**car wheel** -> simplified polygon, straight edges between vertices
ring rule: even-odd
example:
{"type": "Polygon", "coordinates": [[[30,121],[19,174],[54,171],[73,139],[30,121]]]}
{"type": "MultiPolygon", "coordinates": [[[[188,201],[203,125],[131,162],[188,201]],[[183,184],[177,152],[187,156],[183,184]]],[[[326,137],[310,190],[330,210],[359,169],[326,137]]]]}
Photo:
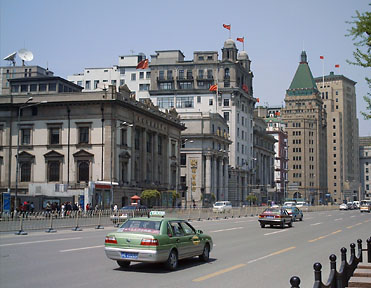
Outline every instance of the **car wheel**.
{"type": "Polygon", "coordinates": [[[280,227],[284,229],[285,227],[285,222],[284,221],[282,222],[280,227]]]}
{"type": "Polygon", "coordinates": [[[291,220],[288,224],[288,227],[292,227],[293,225],[291,220]]]}
{"type": "Polygon", "coordinates": [[[303,215],[300,219],[300,221],[303,221],[303,215]]]}
{"type": "Polygon", "coordinates": [[[208,262],[209,261],[210,247],[208,243],[206,243],[204,247],[203,252],[200,256],[199,254],[199,259],[204,262],[208,262]]]}
{"type": "Polygon", "coordinates": [[[261,228],[265,228],[265,224],[264,223],[260,223],[261,228]]]}
{"type": "Polygon", "coordinates": [[[129,267],[130,265],[130,261],[126,261],[118,260],[117,263],[120,267],[125,268],[129,267]]]}
{"type": "Polygon", "coordinates": [[[177,269],[178,265],[178,257],[177,252],[173,249],[170,253],[167,261],[166,262],[166,266],[169,270],[173,271],[177,269]]]}

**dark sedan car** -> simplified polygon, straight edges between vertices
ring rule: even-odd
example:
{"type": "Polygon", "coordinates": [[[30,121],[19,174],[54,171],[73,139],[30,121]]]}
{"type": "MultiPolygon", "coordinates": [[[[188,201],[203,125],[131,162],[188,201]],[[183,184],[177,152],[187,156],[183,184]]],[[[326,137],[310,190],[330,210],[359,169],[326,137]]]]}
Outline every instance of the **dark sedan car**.
{"type": "Polygon", "coordinates": [[[274,226],[279,226],[283,229],[287,223],[288,227],[292,227],[292,223],[293,221],[292,216],[290,216],[286,209],[278,208],[266,208],[259,216],[259,222],[261,227],[264,228],[266,224],[267,225],[274,226]]]}

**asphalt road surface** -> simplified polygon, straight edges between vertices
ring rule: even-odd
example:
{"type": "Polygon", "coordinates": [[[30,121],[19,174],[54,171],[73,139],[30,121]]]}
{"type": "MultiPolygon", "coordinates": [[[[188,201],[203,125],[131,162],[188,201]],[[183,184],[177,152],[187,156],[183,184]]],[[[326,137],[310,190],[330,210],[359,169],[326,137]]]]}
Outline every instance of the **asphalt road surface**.
{"type": "Polygon", "coordinates": [[[313,264],[321,261],[323,268],[322,280],[326,281],[329,273],[329,257],[333,252],[340,260],[340,248],[345,247],[349,250],[349,244],[360,238],[365,242],[371,235],[371,215],[355,211],[340,211],[304,213],[304,222],[295,222],[293,228],[260,228],[257,217],[239,218],[203,221],[193,221],[192,225],[212,236],[215,246],[211,253],[211,262],[201,263],[197,258],[181,261],[177,272],[168,272],[161,264],[134,263],[127,269],[120,269],[115,261],[107,259],[104,252],[104,238],[107,233],[116,229],[108,226],[104,230],[86,229],[82,231],[60,230],[56,233],[32,232],[25,236],[17,236],[13,234],[0,234],[0,288],[39,287],[53,287],[64,288],[87,287],[92,288],[99,287],[208,287],[271,287],[290,287],[289,278],[295,274],[301,278],[301,287],[312,287],[314,281],[313,264]]]}

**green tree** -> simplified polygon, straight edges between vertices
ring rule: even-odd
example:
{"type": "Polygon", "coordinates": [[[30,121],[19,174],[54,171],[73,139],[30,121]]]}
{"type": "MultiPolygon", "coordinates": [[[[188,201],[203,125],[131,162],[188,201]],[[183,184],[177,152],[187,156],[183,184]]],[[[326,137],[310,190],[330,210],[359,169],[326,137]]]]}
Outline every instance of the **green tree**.
{"type": "MultiPolygon", "coordinates": [[[[353,53],[354,61],[347,61],[348,63],[366,68],[366,69],[371,67],[371,12],[367,12],[361,13],[358,11],[356,11],[356,16],[353,16],[353,21],[346,21],[353,26],[347,31],[350,33],[345,36],[351,36],[353,41],[356,48],[353,53]]],[[[361,112],[365,119],[371,119],[371,93],[367,92],[367,95],[364,95],[364,99],[367,104],[366,112],[361,112]]],[[[369,91],[371,90],[371,78],[365,77],[366,81],[369,87],[369,91]]]]}
{"type": "Polygon", "coordinates": [[[246,198],[247,202],[248,200],[250,204],[251,207],[251,205],[256,203],[257,199],[257,197],[253,194],[249,194],[246,198]]]}
{"type": "Polygon", "coordinates": [[[141,199],[145,200],[147,205],[149,206],[153,206],[154,201],[156,203],[160,197],[161,195],[159,191],[157,190],[143,190],[141,194],[141,199]]]}

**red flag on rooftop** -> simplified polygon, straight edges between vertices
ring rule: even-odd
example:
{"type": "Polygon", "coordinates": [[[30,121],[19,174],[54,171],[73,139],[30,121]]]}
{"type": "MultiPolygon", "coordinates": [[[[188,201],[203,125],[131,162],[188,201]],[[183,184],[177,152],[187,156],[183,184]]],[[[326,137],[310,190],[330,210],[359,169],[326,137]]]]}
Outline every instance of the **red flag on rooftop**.
{"type": "Polygon", "coordinates": [[[141,61],[140,61],[137,66],[136,69],[147,69],[148,67],[148,59],[146,59],[141,61]]]}
{"type": "Polygon", "coordinates": [[[223,24],[223,27],[226,29],[231,30],[231,25],[229,24],[223,24]]]}
{"type": "Polygon", "coordinates": [[[320,56],[320,59],[324,59],[324,56],[320,56]]]}
{"type": "Polygon", "coordinates": [[[248,93],[248,89],[249,90],[247,85],[245,83],[244,85],[243,83],[242,88],[246,93],[248,93]]]}
{"type": "Polygon", "coordinates": [[[335,68],[340,68],[340,65],[339,64],[335,64],[335,68]]]}
{"type": "Polygon", "coordinates": [[[244,37],[240,38],[238,37],[236,40],[240,42],[244,43],[244,37]]]}
{"type": "Polygon", "coordinates": [[[215,85],[211,85],[209,89],[209,91],[217,91],[218,87],[216,84],[215,85]]]}

